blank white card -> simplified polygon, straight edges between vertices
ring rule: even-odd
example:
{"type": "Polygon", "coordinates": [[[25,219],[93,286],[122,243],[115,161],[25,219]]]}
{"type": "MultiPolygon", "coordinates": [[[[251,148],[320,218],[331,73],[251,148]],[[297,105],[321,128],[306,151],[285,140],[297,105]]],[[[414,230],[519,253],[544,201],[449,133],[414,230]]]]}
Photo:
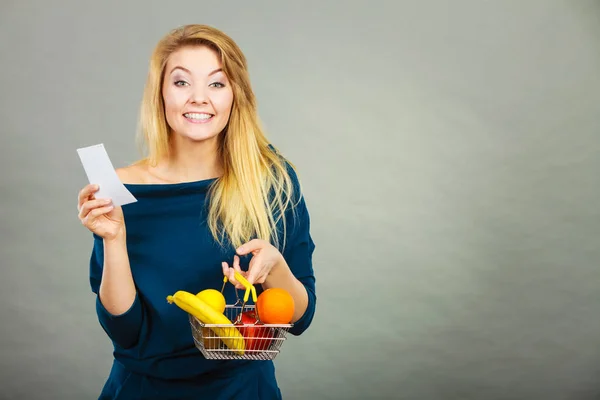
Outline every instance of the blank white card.
{"type": "Polygon", "coordinates": [[[110,198],[115,206],[120,206],[136,202],[137,200],[123,184],[119,178],[105,149],[103,143],[91,146],[77,149],[77,151],[90,184],[97,184],[100,188],[95,194],[95,198],[110,198]]]}

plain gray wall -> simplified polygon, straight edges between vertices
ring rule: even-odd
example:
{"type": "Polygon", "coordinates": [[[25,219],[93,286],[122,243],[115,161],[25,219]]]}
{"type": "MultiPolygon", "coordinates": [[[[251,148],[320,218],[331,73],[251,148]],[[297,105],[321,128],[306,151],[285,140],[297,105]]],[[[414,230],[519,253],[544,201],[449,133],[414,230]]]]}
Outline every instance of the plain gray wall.
{"type": "Polygon", "coordinates": [[[96,399],[111,366],[111,345],[97,322],[87,274],[92,238],[76,217],[76,194],[86,182],[75,148],[103,142],[116,168],[139,158],[133,134],[151,49],[167,30],[186,23],[207,23],[224,30],[238,42],[249,59],[251,76],[268,136],[299,168],[312,218],[318,295],[317,316],[305,335],[289,340],[275,362],[284,399],[597,399],[600,395],[600,5],[597,1],[515,0],[511,1],[219,2],[183,1],[92,2],[3,0],[0,10],[1,227],[0,334],[1,399],[96,399]]]}

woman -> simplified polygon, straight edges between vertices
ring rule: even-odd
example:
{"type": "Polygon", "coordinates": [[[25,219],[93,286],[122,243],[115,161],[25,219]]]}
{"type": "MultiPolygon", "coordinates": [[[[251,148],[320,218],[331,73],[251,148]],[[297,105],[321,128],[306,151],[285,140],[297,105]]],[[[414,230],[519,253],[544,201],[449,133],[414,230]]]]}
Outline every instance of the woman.
{"type": "Polygon", "coordinates": [[[110,199],[94,198],[97,187],[91,184],[81,190],[78,203],[79,219],[93,233],[94,243],[90,264],[90,280],[92,291],[97,294],[96,309],[101,326],[114,344],[114,363],[99,399],[281,399],[272,361],[206,360],[194,345],[187,313],[166,301],[167,296],[181,289],[194,293],[209,288],[221,290],[224,274],[231,280],[224,292],[228,305],[236,301],[235,287],[242,288],[233,276],[236,269],[260,292],[271,287],[284,288],[294,297],[295,307],[290,334],[299,335],[309,327],[315,312],[315,279],[312,266],[313,243],[309,229],[309,216],[295,170],[267,141],[259,125],[255,98],[250,85],[245,57],[233,40],[217,29],[202,25],[188,25],[171,32],[159,42],[152,56],[140,114],[141,134],[147,148],[148,156],[131,166],[117,169],[118,176],[138,201],[123,207],[113,206],[110,199]]]}

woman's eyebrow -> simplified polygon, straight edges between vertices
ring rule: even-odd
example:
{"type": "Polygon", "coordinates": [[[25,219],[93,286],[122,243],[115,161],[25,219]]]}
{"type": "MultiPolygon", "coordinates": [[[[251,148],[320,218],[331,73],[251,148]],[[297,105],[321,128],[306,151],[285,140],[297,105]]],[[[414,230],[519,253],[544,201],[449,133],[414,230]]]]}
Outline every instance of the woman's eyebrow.
{"type": "MultiPolygon", "coordinates": [[[[181,66],[175,66],[170,72],[170,74],[174,72],[176,69],[180,69],[186,72],[191,75],[191,71],[181,66]]],[[[209,73],[208,76],[211,76],[219,72],[222,72],[222,68],[218,68],[209,73]]]]}

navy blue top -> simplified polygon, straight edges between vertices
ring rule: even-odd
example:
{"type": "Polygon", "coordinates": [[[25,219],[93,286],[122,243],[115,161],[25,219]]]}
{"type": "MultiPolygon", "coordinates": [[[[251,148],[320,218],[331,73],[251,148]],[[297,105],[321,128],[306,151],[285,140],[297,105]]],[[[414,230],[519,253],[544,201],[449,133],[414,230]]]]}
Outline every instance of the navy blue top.
{"type": "MultiPolygon", "coordinates": [[[[223,284],[222,261],[232,264],[235,250],[232,245],[222,248],[215,242],[207,225],[207,190],[217,178],[186,183],[170,184],[125,184],[138,201],[123,207],[126,229],[128,255],[137,293],[134,303],[129,310],[118,316],[109,314],[97,296],[96,309],[100,324],[114,344],[114,362],[100,399],[144,399],[149,398],[172,399],[275,399],[280,398],[272,361],[218,360],[206,360],[194,344],[187,313],[175,305],[167,302],[166,297],[181,289],[194,293],[209,288],[220,290],[223,284]]],[[[280,250],[296,278],[305,285],[308,295],[308,309],[289,332],[297,337],[308,328],[314,316],[316,301],[312,256],[315,247],[310,234],[310,221],[304,198],[300,197],[300,204],[293,210],[287,210],[287,229],[286,242],[280,250]]],[[[94,243],[90,263],[90,282],[92,291],[98,295],[103,269],[103,239],[93,233],[94,243]]],[[[236,296],[234,286],[228,283],[223,291],[228,304],[235,303],[236,296]]],[[[247,270],[251,255],[240,257],[241,268],[247,270]]],[[[256,285],[257,295],[262,291],[261,285],[256,285]]],[[[297,190],[297,177],[291,173],[297,190]]]]}

